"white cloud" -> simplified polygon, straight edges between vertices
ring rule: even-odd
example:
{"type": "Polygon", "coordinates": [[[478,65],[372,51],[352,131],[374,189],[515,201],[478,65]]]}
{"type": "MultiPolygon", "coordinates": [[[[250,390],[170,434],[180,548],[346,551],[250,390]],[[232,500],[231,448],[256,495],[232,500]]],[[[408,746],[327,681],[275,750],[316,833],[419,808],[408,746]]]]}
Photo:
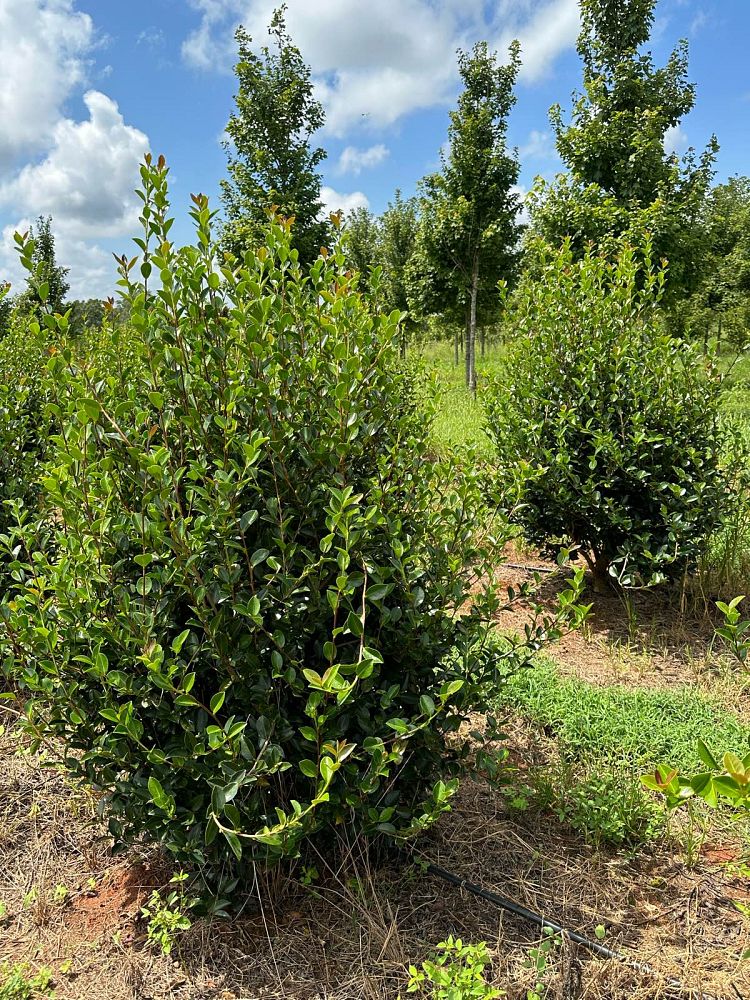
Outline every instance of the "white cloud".
{"type": "MultiPolygon", "coordinates": [[[[502,0],[492,22],[488,24],[482,0],[379,0],[327,0],[325,5],[302,0],[288,0],[287,29],[313,71],[319,95],[327,108],[327,130],[338,137],[359,126],[385,128],[413,111],[451,103],[457,86],[456,48],[469,48],[477,39],[495,37],[499,51],[504,52],[512,38],[520,37],[524,50],[521,78],[534,81],[543,75],[556,56],[575,41],[579,28],[578,0],[502,0]]],[[[266,43],[266,28],[277,0],[189,0],[202,17],[198,26],[183,43],[183,58],[201,69],[230,69],[235,56],[233,28],[241,20],[259,46],[266,43]]]]}
{"type": "Polygon", "coordinates": [[[126,125],[116,103],[99,91],[89,91],[83,96],[90,118],[82,123],[62,118],[53,130],[53,145],[45,159],[37,164],[27,164],[13,180],[0,187],[0,201],[29,216],[52,215],[57,229],[74,239],[112,237],[128,233],[137,225],[138,203],[133,191],[138,182],[138,167],[149,145],[146,135],[134,127],[126,125]]]}
{"type": "Polygon", "coordinates": [[[67,100],[78,95],[92,77],[106,78],[112,68],[106,66],[95,73],[90,57],[102,41],[90,16],[76,9],[76,0],[0,0],[0,275],[11,280],[17,289],[26,283],[20,268],[12,233],[26,230],[38,214],[51,215],[58,262],[70,268],[71,296],[110,295],[116,279],[111,253],[101,245],[108,238],[130,235],[137,227],[138,203],[132,190],[138,185],[138,165],[148,147],[148,137],[125,122],[116,104],[104,94],[91,88],[83,97],[89,117],[81,122],[62,116],[67,100]]]}
{"type": "Polygon", "coordinates": [[[43,149],[67,99],[86,77],[86,58],[94,42],[94,25],[89,15],[74,10],[73,0],[0,0],[0,161],[0,175],[12,165],[19,155],[43,149]]]}
{"type": "Polygon", "coordinates": [[[140,46],[143,45],[151,49],[158,49],[164,46],[166,39],[163,31],[158,27],[150,26],[139,33],[136,44],[140,46]]]}
{"type": "Polygon", "coordinates": [[[679,124],[669,127],[665,133],[663,143],[666,154],[678,154],[686,150],[688,145],[688,136],[679,124]]]}
{"type": "Polygon", "coordinates": [[[549,133],[532,130],[529,135],[527,142],[519,148],[519,156],[522,161],[530,159],[549,159],[555,155],[555,147],[553,142],[549,133]]]}
{"type": "Polygon", "coordinates": [[[325,217],[331,212],[342,211],[345,215],[352,210],[361,207],[369,208],[369,200],[363,192],[359,191],[346,194],[337,192],[332,188],[328,186],[323,186],[321,190],[321,200],[323,204],[323,208],[321,212],[321,216],[325,217]]]}
{"type": "MultiPolygon", "coordinates": [[[[115,283],[117,279],[114,262],[111,253],[88,241],[71,238],[53,222],[53,233],[55,237],[55,252],[58,263],[71,269],[67,278],[70,283],[69,298],[107,297],[115,294],[115,283]]],[[[26,274],[19,262],[14,233],[28,231],[34,220],[25,217],[14,224],[6,225],[0,234],[0,280],[10,281],[13,294],[26,288],[26,274]]]]}
{"type": "MultiPolygon", "coordinates": [[[[557,56],[564,50],[574,45],[580,31],[580,14],[578,0],[549,0],[543,4],[535,3],[531,9],[531,18],[503,26],[496,44],[499,51],[505,51],[514,37],[520,41],[522,63],[519,75],[520,80],[531,83],[544,77],[557,56]]],[[[524,13],[528,11],[528,5],[519,5],[524,13]]]]}
{"type": "Polygon", "coordinates": [[[337,165],[337,172],[341,174],[351,173],[358,176],[364,169],[372,168],[383,162],[389,156],[389,149],[382,143],[363,149],[359,149],[353,146],[347,146],[342,152],[337,165]]]}

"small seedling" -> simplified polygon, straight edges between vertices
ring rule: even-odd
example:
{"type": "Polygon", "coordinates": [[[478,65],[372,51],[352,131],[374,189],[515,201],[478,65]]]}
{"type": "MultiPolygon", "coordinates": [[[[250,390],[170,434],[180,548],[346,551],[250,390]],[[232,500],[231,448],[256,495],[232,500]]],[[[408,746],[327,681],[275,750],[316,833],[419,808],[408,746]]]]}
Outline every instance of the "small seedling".
{"type": "Polygon", "coordinates": [[[527,1000],[543,1000],[547,993],[547,987],[544,980],[548,968],[550,952],[562,942],[562,937],[546,926],[543,930],[543,936],[538,946],[530,949],[528,958],[525,963],[526,967],[534,970],[536,974],[536,983],[533,989],[527,991],[527,1000]]]}
{"type": "Polygon", "coordinates": [[[69,898],[70,893],[67,887],[62,884],[57,884],[52,895],[53,902],[60,905],[64,904],[69,898]]]}
{"type": "Polygon", "coordinates": [[[424,961],[420,970],[412,964],[409,968],[409,982],[406,993],[425,993],[432,1000],[495,1000],[506,994],[487,984],[484,969],[490,964],[490,957],[485,943],[465,945],[462,940],[451,937],[439,944],[437,953],[433,960],[424,961]]]}
{"type": "Polygon", "coordinates": [[[3,963],[0,967],[0,1000],[37,1000],[42,997],[52,998],[51,987],[53,976],[52,970],[46,967],[41,967],[34,972],[28,965],[3,963]]]}
{"type": "Polygon", "coordinates": [[[187,872],[180,872],[170,880],[170,884],[175,884],[179,886],[164,898],[157,889],[152,892],[147,904],[142,907],[141,914],[147,922],[147,936],[150,943],[157,945],[164,955],[171,954],[178,933],[191,928],[191,921],[185,912],[195,905],[196,900],[185,898],[182,885],[188,877],[187,872]]]}
{"type": "Polygon", "coordinates": [[[300,882],[301,880],[302,885],[307,886],[311,885],[317,881],[320,877],[318,869],[313,865],[303,867],[300,882]]]}

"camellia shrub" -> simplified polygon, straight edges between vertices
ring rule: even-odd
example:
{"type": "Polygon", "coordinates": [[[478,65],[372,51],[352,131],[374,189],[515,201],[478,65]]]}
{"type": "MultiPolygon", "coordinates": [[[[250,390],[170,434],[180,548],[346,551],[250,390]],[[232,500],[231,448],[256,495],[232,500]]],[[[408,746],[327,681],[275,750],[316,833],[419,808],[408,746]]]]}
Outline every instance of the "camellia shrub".
{"type": "MultiPolygon", "coordinates": [[[[14,312],[11,316],[8,333],[0,341],[0,536],[6,536],[20,518],[25,520],[39,515],[40,471],[46,453],[49,421],[46,411],[48,392],[46,365],[49,357],[45,334],[34,319],[14,312]]],[[[11,561],[0,554],[0,596],[12,583],[11,561]]],[[[0,286],[0,299],[7,290],[0,286]]]]}
{"type": "Polygon", "coordinates": [[[54,547],[15,567],[24,584],[3,607],[5,667],[25,695],[28,724],[40,738],[51,736],[68,771],[101,791],[111,833],[121,843],[145,834],[183,861],[218,866],[234,859],[273,859],[295,854],[304,838],[345,821],[360,830],[406,837],[446,807],[453,785],[446,771],[446,737],[458,730],[467,709],[481,706],[489,682],[543,641],[544,625],[528,633],[524,649],[486,650],[487,621],[497,604],[493,593],[468,595],[495,552],[484,531],[483,483],[452,462],[432,458],[424,395],[397,362],[398,317],[370,308],[339,249],[321,255],[304,276],[290,247],[290,223],[272,219],[264,246],[219,263],[207,199],[193,197],[196,244],[178,250],[169,240],[167,167],[149,160],[143,168],[141,258],[120,260],[121,282],[140,362],[130,365],[127,383],[101,365],[77,366],[67,349],[52,357],[51,371],[58,394],[50,409],[58,428],[44,478],[47,503],[56,510],[54,547]]]}
{"type": "Polygon", "coordinates": [[[720,420],[721,379],[696,348],[666,334],[658,308],[665,275],[633,251],[626,247],[613,259],[598,257],[592,249],[577,261],[568,242],[558,250],[538,247],[539,273],[519,285],[508,306],[508,326],[513,332],[509,351],[486,396],[487,429],[496,447],[506,504],[530,541],[553,550],[569,547],[583,556],[593,573],[597,590],[616,580],[624,586],[648,585],[679,576],[696,561],[707,537],[720,522],[727,493],[721,459],[723,438],[720,420]]]}

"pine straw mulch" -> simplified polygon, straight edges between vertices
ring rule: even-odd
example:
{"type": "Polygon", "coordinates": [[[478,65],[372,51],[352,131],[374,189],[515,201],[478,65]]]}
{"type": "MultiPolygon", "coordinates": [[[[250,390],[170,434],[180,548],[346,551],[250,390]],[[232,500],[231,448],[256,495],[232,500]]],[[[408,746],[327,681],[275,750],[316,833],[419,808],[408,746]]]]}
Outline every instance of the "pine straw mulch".
{"type": "MultiPolygon", "coordinates": [[[[166,887],[171,871],[154,851],[113,857],[95,814],[95,799],[70,787],[61,775],[18,749],[12,732],[0,744],[0,898],[8,911],[0,923],[0,959],[53,968],[56,1000],[81,1000],[104,996],[111,1000],[282,1000],[394,1000],[405,987],[407,964],[421,961],[450,933],[471,941],[487,940],[492,952],[492,979],[513,1000],[525,1000],[536,976],[525,964],[531,947],[540,942],[538,929],[424,872],[420,865],[398,858],[369,861],[360,846],[338,843],[329,855],[309,858],[321,875],[306,889],[282,873],[262,874],[242,913],[233,920],[199,920],[180,938],[170,958],[148,946],[140,908],[153,888],[166,887]],[[56,885],[69,891],[63,903],[52,901],[56,885]]],[[[510,814],[501,795],[482,782],[466,778],[452,809],[419,844],[418,855],[590,937],[599,923],[607,928],[605,944],[653,967],[653,973],[594,957],[565,941],[554,949],[545,978],[547,1000],[609,1000],[704,997],[750,998],[750,964],[739,962],[740,953],[750,946],[750,923],[733,904],[750,898],[750,886],[720,852],[712,852],[690,869],[668,841],[634,859],[591,850],[566,832],[553,817],[510,814]],[[670,984],[670,979],[681,979],[685,989],[670,984]]]]}

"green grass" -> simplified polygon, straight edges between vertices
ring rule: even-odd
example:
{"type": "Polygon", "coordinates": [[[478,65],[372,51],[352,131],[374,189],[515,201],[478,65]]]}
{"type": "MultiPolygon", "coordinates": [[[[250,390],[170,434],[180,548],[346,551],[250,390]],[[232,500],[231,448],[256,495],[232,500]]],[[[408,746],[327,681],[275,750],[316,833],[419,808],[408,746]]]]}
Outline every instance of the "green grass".
{"type": "Polygon", "coordinates": [[[493,449],[489,439],[483,430],[484,414],[481,398],[483,380],[499,369],[500,349],[495,346],[489,347],[485,359],[477,358],[477,370],[479,386],[476,398],[471,395],[466,388],[463,355],[458,366],[454,364],[453,344],[446,341],[427,343],[419,353],[427,368],[435,374],[438,382],[437,412],[433,429],[437,447],[442,450],[450,447],[462,450],[473,446],[482,457],[491,458],[493,449]]]}
{"type": "Polygon", "coordinates": [[[657,763],[669,764],[687,772],[702,768],[695,748],[700,738],[717,753],[732,751],[746,754],[750,743],[750,730],[718,704],[692,689],[664,691],[592,686],[579,680],[561,677],[552,662],[541,660],[539,664],[510,678],[503,690],[500,709],[513,709],[526,718],[544,727],[559,740],[561,753],[570,761],[598,761],[646,768],[657,763]]]}
{"type": "Polygon", "coordinates": [[[725,398],[725,411],[734,418],[741,429],[746,441],[750,441],[750,353],[746,353],[738,357],[736,353],[729,353],[719,356],[718,362],[721,369],[728,372],[727,392],[725,398]]]}

